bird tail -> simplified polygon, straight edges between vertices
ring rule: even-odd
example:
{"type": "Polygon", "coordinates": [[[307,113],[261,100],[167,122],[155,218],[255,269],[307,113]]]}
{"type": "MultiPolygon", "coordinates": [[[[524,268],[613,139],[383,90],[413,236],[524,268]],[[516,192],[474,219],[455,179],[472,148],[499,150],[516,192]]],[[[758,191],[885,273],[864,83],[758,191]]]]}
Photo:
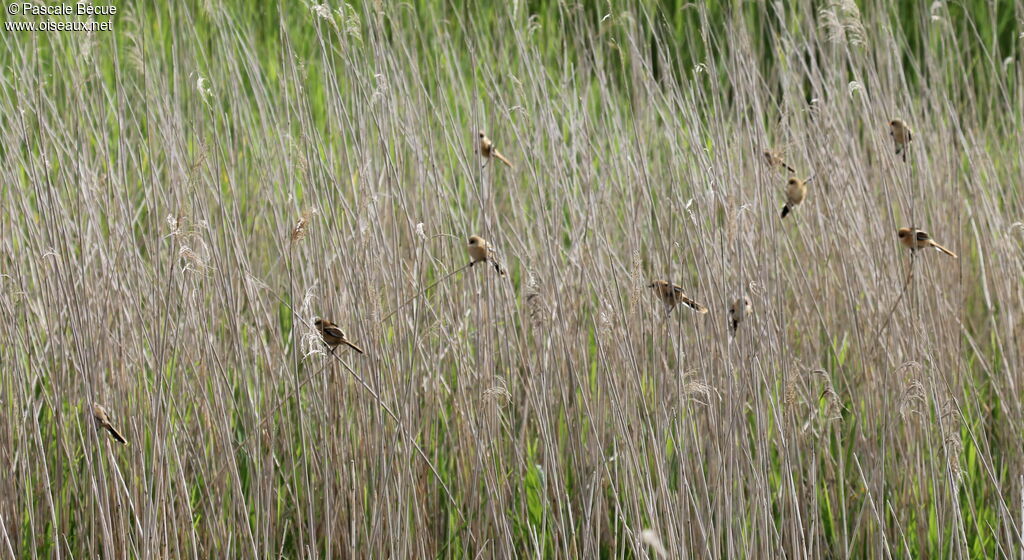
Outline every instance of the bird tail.
{"type": "Polygon", "coordinates": [[[113,426],[109,424],[105,424],[103,427],[107,430],[116,441],[126,446],[127,441],[113,426]]]}
{"type": "Polygon", "coordinates": [[[791,210],[788,204],[785,204],[783,208],[781,213],[781,217],[784,218],[789,214],[791,210]]]}
{"type": "Polygon", "coordinates": [[[795,169],[788,164],[787,163],[783,163],[783,166],[791,173],[795,173],[796,171],[795,169]]]}
{"type": "Polygon", "coordinates": [[[496,150],[492,150],[492,155],[510,168],[513,167],[512,163],[507,159],[499,152],[496,150]]]}
{"type": "Polygon", "coordinates": [[[704,314],[708,313],[708,308],[700,304],[693,300],[688,298],[683,298],[682,302],[689,307],[700,314],[704,314]]]}
{"type": "Polygon", "coordinates": [[[730,323],[730,329],[731,333],[735,338],[738,328],[739,322],[731,318],[730,323]]]}
{"type": "Polygon", "coordinates": [[[938,250],[954,258],[959,258],[956,254],[939,244],[932,242],[932,246],[938,250]]]}
{"type": "Polygon", "coordinates": [[[364,350],[362,349],[358,346],[351,342],[347,340],[343,340],[342,342],[346,345],[354,350],[360,354],[365,354],[364,350]]]}

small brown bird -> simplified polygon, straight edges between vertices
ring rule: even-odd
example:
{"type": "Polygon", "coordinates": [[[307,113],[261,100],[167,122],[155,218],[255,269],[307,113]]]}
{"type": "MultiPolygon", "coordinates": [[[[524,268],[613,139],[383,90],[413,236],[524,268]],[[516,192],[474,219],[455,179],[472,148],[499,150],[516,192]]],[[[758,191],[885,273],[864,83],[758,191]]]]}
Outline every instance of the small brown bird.
{"type": "Polygon", "coordinates": [[[337,325],[330,321],[322,318],[317,318],[314,323],[324,342],[330,349],[332,354],[339,345],[343,344],[362,354],[366,353],[362,349],[347,339],[346,334],[337,325]]]}
{"type": "Polygon", "coordinates": [[[127,441],[111,423],[107,412],[104,407],[95,402],[93,405],[93,415],[95,420],[100,427],[106,429],[116,441],[127,446],[127,441]]]}
{"type": "Polygon", "coordinates": [[[735,300],[729,307],[729,325],[732,336],[736,335],[739,325],[746,317],[752,313],[752,304],[748,297],[744,296],[735,300]]]}
{"type": "Polygon", "coordinates": [[[807,193],[807,186],[805,182],[796,177],[791,177],[787,183],[786,195],[787,201],[782,210],[781,217],[784,218],[798,206],[802,203],[807,193]]]}
{"type": "Polygon", "coordinates": [[[898,156],[902,155],[903,162],[906,162],[909,144],[912,140],[912,131],[908,125],[901,119],[894,119],[889,122],[890,130],[890,135],[893,140],[895,147],[895,154],[898,156]]]}
{"type": "Polygon", "coordinates": [[[482,262],[489,263],[493,266],[500,276],[505,276],[505,272],[495,258],[494,252],[487,241],[478,235],[473,235],[468,240],[467,251],[471,259],[469,266],[472,267],[478,262],[482,262]]]}
{"type": "Polygon", "coordinates": [[[513,166],[510,161],[506,158],[494,147],[494,143],[485,135],[484,131],[480,130],[479,133],[479,152],[487,161],[484,163],[485,167],[492,157],[496,158],[510,168],[514,167],[513,166]]]}
{"type": "Polygon", "coordinates": [[[687,296],[684,292],[682,287],[678,285],[670,283],[664,280],[656,280],[647,286],[653,289],[655,294],[665,305],[667,310],[665,314],[670,314],[678,304],[682,303],[700,314],[706,314],[708,309],[687,296]]]}
{"type": "Polygon", "coordinates": [[[921,230],[906,228],[899,228],[898,235],[901,243],[912,251],[912,253],[922,249],[932,247],[954,258],[958,258],[956,254],[934,241],[929,234],[921,230]]]}
{"type": "Polygon", "coordinates": [[[771,169],[785,169],[791,173],[795,173],[795,169],[786,163],[779,152],[769,149],[763,151],[763,154],[768,165],[771,169]]]}

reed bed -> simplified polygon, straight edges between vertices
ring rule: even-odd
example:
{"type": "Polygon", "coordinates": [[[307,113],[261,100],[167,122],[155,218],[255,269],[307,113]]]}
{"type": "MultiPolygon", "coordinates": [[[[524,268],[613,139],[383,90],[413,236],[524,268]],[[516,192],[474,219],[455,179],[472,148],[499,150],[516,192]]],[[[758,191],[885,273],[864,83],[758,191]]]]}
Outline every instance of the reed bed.
{"type": "Polygon", "coordinates": [[[109,33],[3,33],[0,84],[0,315],[0,555],[16,558],[657,558],[1020,558],[1024,545],[1024,264],[1022,7],[1019,3],[737,2],[719,4],[518,2],[494,6],[437,1],[259,7],[207,1],[123,4],[109,33]],[[777,148],[810,185],[806,202],[781,221],[787,175],[764,165],[765,148],[777,148]],[[647,287],[656,278],[678,283],[710,313],[666,312],[647,287]],[[367,353],[325,352],[312,323],[317,315],[335,320],[367,353]],[[911,258],[895,236],[901,226],[922,228],[961,256],[955,260],[931,250],[911,258]],[[467,265],[466,238],[475,233],[492,242],[509,275],[467,265]],[[906,163],[894,154],[887,122],[898,116],[915,130],[906,163]],[[130,445],[118,446],[92,422],[91,402],[103,403],[130,445]],[[515,166],[483,163],[474,148],[483,129],[515,166]],[[744,294],[755,310],[730,337],[726,309],[744,294]]]}

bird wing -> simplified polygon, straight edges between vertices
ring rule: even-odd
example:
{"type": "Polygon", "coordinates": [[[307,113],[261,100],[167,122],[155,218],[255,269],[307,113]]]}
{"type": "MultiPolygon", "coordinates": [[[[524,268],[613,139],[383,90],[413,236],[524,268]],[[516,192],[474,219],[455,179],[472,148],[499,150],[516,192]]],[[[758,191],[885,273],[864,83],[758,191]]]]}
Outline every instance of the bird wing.
{"type": "Polygon", "coordinates": [[[326,335],[339,338],[345,338],[345,334],[341,329],[336,326],[332,325],[324,326],[323,333],[326,335]]]}
{"type": "Polygon", "coordinates": [[[103,425],[109,424],[110,421],[108,413],[105,408],[98,404],[94,404],[93,409],[93,414],[96,421],[103,425]]]}
{"type": "Polygon", "coordinates": [[[923,231],[917,231],[916,234],[916,240],[920,242],[927,241],[929,241],[931,238],[929,234],[923,231]]]}

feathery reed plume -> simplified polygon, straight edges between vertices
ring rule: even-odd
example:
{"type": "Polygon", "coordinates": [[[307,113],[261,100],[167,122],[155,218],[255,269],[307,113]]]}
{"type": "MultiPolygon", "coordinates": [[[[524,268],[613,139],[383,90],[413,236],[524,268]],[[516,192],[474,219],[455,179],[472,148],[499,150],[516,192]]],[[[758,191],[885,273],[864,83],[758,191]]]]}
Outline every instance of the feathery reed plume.
{"type": "Polygon", "coordinates": [[[597,325],[597,335],[599,341],[606,342],[612,339],[611,334],[613,330],[615,315],[613,308],[607,301],[601,300],[598,305],[599,310],[597,325]]]}
{"type": "Polygon", "coordinates": [[[312,356],[326,356],[327,352],[319,329],[315,324],[316,317],[312,316],[314,303],[317,299],[316,292],[316,283],[306,289],[298,309],[294,309],[278,296],[279,300],[291,309],[294,318],[298,318],[301,325],[300,351],[301,351],[303,361],[312,356]]]}
{"type": "Polygon", "coordinates": [[[650,529],[644,529],[640,534],[640,541],[653,549],[659,558],[668,558],[669,555],[660,538],[654,530],[650,529]]]}
{"type": "Polygon", "coordinates": [[[196,249],[186,245],[182,245],[179,249],[179,257],[184,263],[182,272],[190,272],[203,273],[210,270],[209,261],[209,252],[205,241],[200,238],[195,237],[196,249]]]}
{"type": "Polygon", "coordinates": [[[955,483],[959,484],[962,479],[961,455],[963,450],[963,446],[961,434],[961,415],[959,411],[959,406],[955,399],[951,397],[944,402],[942,408],[942,443],[950,475],[955,483]]]}
{"type": "Polygon", "coordinates": [[[842,403],[832,381],[831,376],[825,369],[816,369],[811,373],[819,375],[822,380],[822,389],[819,396],[819,400],[824,399],[826,405],[823,414],[824,418],[829,421],[837,420],[841,420],[842,403]]]}
{"type": "Polygon", "coordinates": [[[540,289],[541,281],[532,270],[528,270],[527,274],[525,302],[526,308],[526,314],[532,327],[540,327],[547,323],[550,318],[550,312],[542,296],[540,289]]]}
{"type": "Polygon", "coordinates": [[[910,361],[902,364],[894,371],[895,376],[906,372],[906,380],[901,391],[899,402],[899,415],[905,422],[911,415],[917,415],[919,420],[926,417],[924,410],[926,399],[925,387],[920,377],[921,363],[910,361]]]}
{"type": "MultiPolygon", "coordinates": [[[[170,231],[166,237],[170,237],[178,246],[178,257],[182,264],[182,272],[193,272],[202,274],[211,269],[209,265],[210,255],[209,247],[196,230],[185,230],[185,217],[180,214],[168,214],[165,219],[170,231]]],[[[206,222],[200,222],[199,226],[204,226],[206,222]]]]}
{"type": "Polygon", "coordinates": [[[483,400],[499,408],[506,405],[510,404],[512,397],[507,388],[507,384],[504,377],[496,376],[494,385],[483,391],[483,400]]]}
{"type": "Polygon", "coordinates": [[[832,0],[827,7],[819,10],[820,27],[825,31],[829,42],[840,43],[845,42],[851,45],[863,45],[867,34],[861,18],[860,11],[854,0],[832,0]]]}
{"type": "Polygon", "coordinates": [[[307,229],[310,222],[311,218],[317,214],[317,210],[311,207],[304,211],[291,230],[290,239],[292,243],[296,243],[306,238],[307,234],[308,234],[307,229]]]}
{"type": "Polygon", "coordinates": [[[795,373],[790,373],[786,381],[783,401],[786,408],[788,410],[792,409],[798,402],[798,398],[797,383],[799,379],[799,375],[795,373]]]}
{"type": "Polygon", "coordinates": [[[181,234],[182,220],[182,216],[174,214],[168,214],[165,219],[167,224],[170,229],[169,236],[175,239],[181,234]]]}
{"type": "Polygon", "coordinates": [[[684,399],[691,399],[700,404],[706,405],[710,405],[712,394],[717,395],[721,399],[720,393],[712,386],[702,381],[696,379],[697,374],[696,370],[691,370],[683,373],[683,380],[682,395],[684,399]]]}

